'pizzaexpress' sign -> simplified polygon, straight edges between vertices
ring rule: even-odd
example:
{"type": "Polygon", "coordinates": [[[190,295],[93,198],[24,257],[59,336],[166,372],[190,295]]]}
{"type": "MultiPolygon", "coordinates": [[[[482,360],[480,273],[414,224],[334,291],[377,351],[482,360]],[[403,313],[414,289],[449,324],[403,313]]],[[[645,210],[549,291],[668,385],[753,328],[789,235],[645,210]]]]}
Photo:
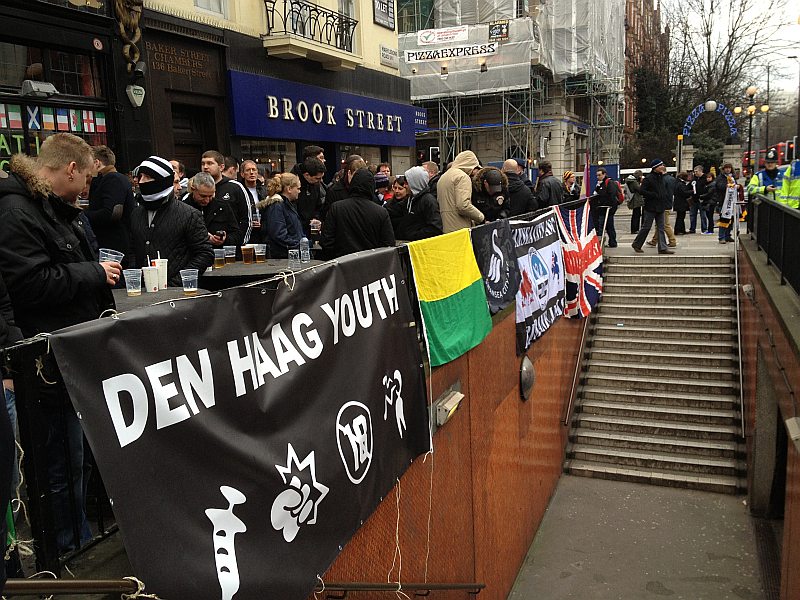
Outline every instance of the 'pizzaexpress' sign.
{"type": "Polygon", "coordinates": [[[496,54],[498,50],[498,42],[490,42],[490,43],[444,48],[417,50],[405,50],[405,62],[412,63],[452,59],[485,56],[496,54]]]}

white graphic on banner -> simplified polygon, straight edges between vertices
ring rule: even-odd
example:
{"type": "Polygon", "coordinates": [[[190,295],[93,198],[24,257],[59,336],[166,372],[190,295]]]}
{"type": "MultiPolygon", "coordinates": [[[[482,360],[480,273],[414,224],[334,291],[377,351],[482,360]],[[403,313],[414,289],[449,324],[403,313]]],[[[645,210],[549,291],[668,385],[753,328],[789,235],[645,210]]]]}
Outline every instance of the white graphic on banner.
{"type": "Polygon", "coordinates": [[[359,484],[365,477],[370,467],[373,451],[373,434],[370,410],[363,404],[352,400],[341,407],[337,416],[336,430],[339,453],[349,479],[355,484],[359,484]]]}
{"type": "Polygon", "coordinates": [[[398,431],[401,439],[403,436],[403,432],[407,429],[404,417],[404,405],[402,395],[402,376],[399,370],[395,370],[393,377],[384,376],[383,383],[385,389],[384,404],[384,422],[388,417],[388,407],[393,405],[395,409],[395,415],[398,431]]]}
{"type": "Polygon", "coordinates": [[[204,512],[213,525],[213,537],[217,576],[220,584],[222,600],[231,600],[239,589],[240,582],[234,542],[235,534],[245,532],[247,529],[243,521],[233,514],[233,506],[246,502],[246,496],[237,489],[227,486],[221,486],[220,491],[229,504],[226,509],[210,508],[204,512]]]}
{"type": "Polygon", "coordinates": [[[288,443],[287,460],[286,466],[275,465],[283,480],[289,486],[274,499],[271,510],[271,524],[276,531],[281,531],[286,542],[291,543],[297,535],[301,525],[306,524],[311,525],[316,523],[318,506],[328,493],[329,488],[317,481],[316,474],[315,458],[313,450],[301,463],[292,445],[288,443]]]}

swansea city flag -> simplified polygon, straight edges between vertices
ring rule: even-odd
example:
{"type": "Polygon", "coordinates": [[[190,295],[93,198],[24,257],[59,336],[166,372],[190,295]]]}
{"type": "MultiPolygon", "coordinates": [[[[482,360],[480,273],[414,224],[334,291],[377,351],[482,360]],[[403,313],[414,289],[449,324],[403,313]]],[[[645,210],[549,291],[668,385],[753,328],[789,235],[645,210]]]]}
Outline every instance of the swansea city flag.
{"type": "Polygon", "coordinates": [[[507,219],[504,219],[475,227],[470,230],[475,257],[482,275],[488,304],[491,313],[495,314],[511,304],[515,300],[520,281],[520,275],[510,226],[507,219]]]}
{"type": "Polygon", "coordinates": [[[547,213],[530,221],[516,221],[511,223],[512,231],[521,278],[521,283],[516,296],[516,328],[517,354],[523,354],[534,341],[543,335],[555,321],[563,315],[565,304],[565,290],[563,256],[557,221],[553,209],[547,213]]]}

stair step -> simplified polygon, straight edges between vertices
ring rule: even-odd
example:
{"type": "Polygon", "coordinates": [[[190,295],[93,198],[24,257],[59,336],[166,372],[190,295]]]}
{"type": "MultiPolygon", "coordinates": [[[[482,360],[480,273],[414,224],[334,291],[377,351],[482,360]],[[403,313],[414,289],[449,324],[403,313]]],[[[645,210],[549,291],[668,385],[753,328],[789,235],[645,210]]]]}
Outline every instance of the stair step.
{"type": "Polygon", "coordinates": [[[605,261],[612,265],[621,265],[625,264],[630,265],[640,265],[645,264],[654,265],[663,265],[667,267],[682,265],[714,265],[725,264],[730,265],[733,261],[732,257],[728,254],[696,255],[688,255],[684,254],[665,256],[661,256],[657,255],[616,255],[607,257],[605,261]]]}
{"type": "Polygon", "coordinates": [[[622,284],[681,285],[695,284],[704,285],[731,285],[736,281],[733,273],[706,273],[699,270],[694,273],[674,273],[670,272],[642,273],[622,273],[615,271],[604,272],[604,282],[610,282],[622,284]]]}
{"type": "Polygon", "coordinates": [[[602,335],[615,337],[636,338],[655,336],[665,339],[700,340],[708,340],[708,347],[715,347],[718,341],[734,341],[737,337],[736,331],[728,331],[705,328],[689,329],[682,331],[668,328],[628,326],[624,325],[610,325],[601,322],[595,325],[594,332],[602,335]]]}
{"type": "Polygon", "coordinates": [[[722,458],[695,456],[684,454],[676,454],[665,452],[650,452],[638,450],[610,448],[576,444],[569,449],[567,454],[568,458],[589,462],[602,462],[622,466],[683,472],[735,476],[742,472],[742,462],[733,458],[722,458]]]}
{"type": "Polygon", "coordinates": [[[739,445],[733,441],[706,440],[646,435],[639,435],[579,428],[570,433],[570,438],[573,443],[586,444],[597,446],[623,448],[652,452],[659,451],[676,454],[689,454],[699,456],[722,457],[733,458],[740,454],[739,445]]]}
{"type": "MultiPolygon", "coordinates": [[[[651,337],[653,332],[649,330],[637,339],[635,347],[637,351],[683,352],[691,356],[707,353],[711,350],[729,352],[735,355],[737,351],[737,345],[735,340],[714,340],[713,345],[706,340],[677,339],[667,339],[651,337]]],[[[590,336],[588,346],[592,350],[596,348],[611,348],[625,349],[632,354],[630,338],[617,335],[611,336],[602,333],[590,336]]],[[[617,333],[616,329],[612,330],[617,333]]]]}
{"type": "Polygon", "coordinates": [[[631,273],[642,273],[646,274],[663,273],[668,274],[683,273],[692,274],[696,273],[711,274],[728,274],[732,272],[733,267],[732,263],[722,264],[724,263],[706,265],[701,263],[695,264],[679,264],[657,263],[651,264],[629,263],[631,264],[622,263],[612,260],[608,260],[604,262],[604,274],[631,273]]]}
{"type": "Polygon", "coordinates": [[[668,378],[682,382],[689,380],[696,381],[715,381],[719,383],[728,383],[738,379],[738,370],[729,367],[714,367],[703,364],[699,365],[692,361],[688,361],[684,364],[663,364],[656,362],[647,363],[632,361],[605,361],[593,356],[584,363],[584,374],[589,375],[595,375],[600,373],[626,375],[634,377],[652,379],[653,377],[668,378]]]}
{"type": "Polygon", "coordinates": [[[672,435],[676,437],[710,440],[736,440],[739,435],[739,427],[731,425],[705,424],[670,421],[657,421],[642,419],[619,418],[603,415],[591,415],[583,413],[575,413],[573,421],[579,427],[608,431],[665,436],[672,435]]]}
{"type": "Polygon", "coordinates": [[[698,285],[646,283],[621,283],[604,281],[603,289],[605,293],[614,293],[618,292],[629,296],[637,296],[641,294],[652,294],[655,292],[670,296],[678,296],[682,298],[688,294],[698,295],[702,296],[723,295],[729,298],[734,284],[718,284],[698,285]]]}
{"type": "Polygon", "coordinates": [[[614,387],[618,389],[633,390],[652,390],[656,393],[666,389],[678,392],[685,392],[717,395],[724,394],[738,394],[738,378],[734,381],[683,380],[677,381],[672,378],[654,377],[643,377],[615,374],[594,373],[590,372],[583,372],[582,383],[586,386],[598,385],[602,387],[614,387]]]}
{"type": "Polygon", "coordinates": [[[643,306],[662,305],[674,305],[678,303],[682,304],[716,306],[735,306],[735,300],[730,293],[723,293],[698,295],[694,293],[688,292],[677,297],[673,295],[662,293],[639,293],[633,294],[626,290],[617,291],[604,288],[601,305],[606,302],[630,301],[634,297],[638,304],[643,306]]]}
{"type": "Polygon", "coordinates": [[[714,316],[729,317],[735,317],[735,306],[731,304],[718,306],[714,305],[708,306],[703,302],[694,305],[690,304],[654,304],[638,303],[634,304],[629,302],[630,298],[621,298],[617,296],[604,296],[602,301],[597,308],[598,314],[603,315],[611,314],[620,315],[651,315],[655,316],[666,315],[682,316],[687,315],[698,317],[714,316]]]}
{"type": "Polygon", "coordinates": [[[637,344],[636,352],[631,352],[629,347],[622,348],[592,347],[586,350],[586,355],[592,360],[598,359],[604,361],[620,361],[630,365],[642,363],[646,364],[673,365],[684,365],[689,368],[700,369],[711,367],[725,367],[734,368],[738,362],[738,357],[735,353],[685,352],[673,352],[639,349],[637,344]]]}
{"type": "Polygon", "coordinates": [[[628,326],[646,327],[692,329],[707,329],[735,331],[736,323],[732,316],[723,317],[719,316],[669,315],[657,315],[617,314],[611,313],[601,310],[596,317],[597,323],[601,325],[628,326]]]}
{"type": "Polygon", "coordinates": [[[669,471],[660,471],[629,467],[622,467],[610,464],[568,459],[564,465],[564,470],[570,474],[606,479],[692,489],[734,494],[741,492],[745,486],[745,482],[735,477],[719,475],[699,474],[692,474],[669,471]]]}
{"type": "Polygon", "coordinates": [[[682,393],[667,389],[661,389],[654,392],[617,389],[608,387],[592,386],[582,386],[580,390],[579,397],[583,400],[589,400],[619,402],[625,402],[636,405],[652,405],[699,408],[707,408],[723,410],[739,410],[739,398],[735,395],[718,395],[691,393],[682,393]]]}
{"type": "Polygon", "coordinates": [[[674,406],[668,406],[656,404],[638,405],[630,403],[586,399],[582,401],[576,409],[582,414],[615,416],[630,419],[650,419],[660,421],[678,421],[686,423],[695,423],[729,425],[736,425],[740,417],[738,411],[733,410],[674,406]]]}

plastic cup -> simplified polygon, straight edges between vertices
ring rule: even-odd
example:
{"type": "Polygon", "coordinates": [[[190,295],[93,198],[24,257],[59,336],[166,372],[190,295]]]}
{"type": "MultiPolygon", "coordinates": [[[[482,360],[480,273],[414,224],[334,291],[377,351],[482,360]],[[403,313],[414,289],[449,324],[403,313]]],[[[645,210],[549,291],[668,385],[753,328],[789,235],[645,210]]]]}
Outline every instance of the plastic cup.
{"type": "Polygon", "coordinates": [[[121,263],[124,256],[124,253],[112,249],[104,248],[99,248],[99,262],[117,262],[121,263]]]}
{"type": "Polygon", "coordinates": [[[301,268],[300,253],[300,249],[289,249],[288,252],[288,257],[287,268],[290,270],[298,270],[301,268]]]}
{"type": "Polygon", "coordinates": [[[226,262],[225,259],[225,251],[222,247],[218,249],[214,249],[214,268],[223,268],[226,262]]]}
{"type": "Polygon", "coordinates": [[[168,288],[168,259],[151,259],[151,266],[158,268],[159,278],[159,289],[163,290],[168,288]]]}
{"type": "Polygon", "coordinates": [[[159,292],[159,286],[158,267],[144,267],[141,269],[143,278],[145,291],[149,293],[159,292]]]}
{"type": "Polygon", "coordinates": [[[254,244],[255,252],[255,263],[266,263],[267,245],[265,244],[254,244]]]}
{"type": "Polygon", "coordinates": [[[198,269],[185,269],[180,271],[180,273],[182,280],[184,295],[196,295],[198,291],[198,276],[199,272],[198,269]]]}
{"type": "Polygon", "coordinates": [[[241,247],[243,263],[246,264],[251,264],[255,263],[254,256],[255,249],[253,245],[245,245],[241,247]]]}
{"type": "Polygon", "coordinates": [[[140,296],[141,294],[142,273],[140,269],[127,269],[123,270],[127,293],[128,296],[140,296]]]}
{"type": "Polygon", "coordinates": [[[223,247],[225,254],[225,264],[236,263],[236,246],[225,246],[223,247]]]}

